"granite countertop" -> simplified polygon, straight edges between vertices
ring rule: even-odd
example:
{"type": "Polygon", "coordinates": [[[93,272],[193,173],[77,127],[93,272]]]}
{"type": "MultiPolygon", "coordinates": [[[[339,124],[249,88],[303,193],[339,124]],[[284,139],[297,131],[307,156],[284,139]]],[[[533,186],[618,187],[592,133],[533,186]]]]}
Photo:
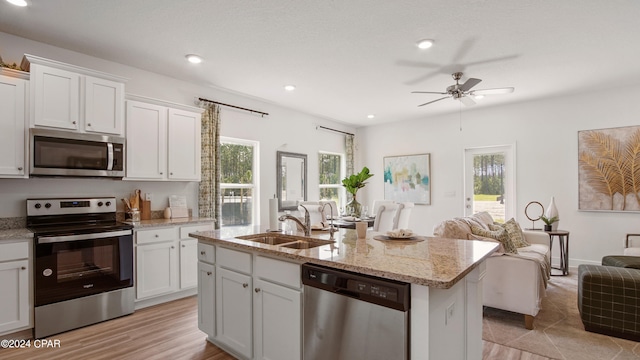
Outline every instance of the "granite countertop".
{"type": "Polygon", "coordinates": [[[0,241],[21,240],[27,240],[33,238],[33,233],[26,228],[14,228],[16,229],[0,230],[0,241]]]}
{"type": "MultiPolygon", "coordinates": [[[[307,262],[374,276],[438,288],[450,288],[476,267],[499,247],[497,243],[472,240],[459,240],[431,237],[427,237],[422,240],[377,240],[373,237],[382,233],[368,231],[366,239],[358,239],[354,229],[341,229],[334,234],[335,243],[314,248],[301,250],[292,249],[234,238],[238,236],[265,233],[266,227],[230,227],[219,230],[192,233],[189,235],[202,241],[289,259],[302,263],[307,262]]],[[[329,233],[321,231],[313,231],[311,238],[329,240],[329,233]]]]}
{"type": "Polygon", "coordinates": [[[122,221],[125,223],[130,224],[134,226],[134,228],[142,228],[161,227],[168,226],[183,225],[204,224],[209,223],[213,224],[214,220],[213,218],[209,218],[189,217],[190,218],[156,219],[146,220],[142,220],[138,222],[126,221],[122,221]]]}

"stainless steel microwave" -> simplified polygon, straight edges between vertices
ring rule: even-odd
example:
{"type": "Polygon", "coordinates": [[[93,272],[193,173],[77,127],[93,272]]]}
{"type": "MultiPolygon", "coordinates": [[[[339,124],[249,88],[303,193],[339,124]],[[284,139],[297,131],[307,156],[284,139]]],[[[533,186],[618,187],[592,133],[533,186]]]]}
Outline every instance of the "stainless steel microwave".
{"type": "Polygon", "coordinates": [[[63,131],[40,129],[30,129],[30,175],[37,176],[69,176],[92,177],[107,177],[120,178],[124,177],[125,141],[123,137],[89,134],[83,134],[63,131]]]}

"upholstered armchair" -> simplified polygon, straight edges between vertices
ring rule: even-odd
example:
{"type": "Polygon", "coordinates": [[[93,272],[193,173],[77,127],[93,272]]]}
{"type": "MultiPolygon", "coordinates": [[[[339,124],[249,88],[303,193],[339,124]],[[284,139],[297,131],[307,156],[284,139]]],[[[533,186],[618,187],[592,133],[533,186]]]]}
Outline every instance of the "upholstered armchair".
{"type": "Polygon", "coordinates": [[[585,330],[628,339],[640,342],[640,257],[634,256],[605,256],[602,261],[602,265],[579,265],[578,284],[578,307],[585,330]]]}

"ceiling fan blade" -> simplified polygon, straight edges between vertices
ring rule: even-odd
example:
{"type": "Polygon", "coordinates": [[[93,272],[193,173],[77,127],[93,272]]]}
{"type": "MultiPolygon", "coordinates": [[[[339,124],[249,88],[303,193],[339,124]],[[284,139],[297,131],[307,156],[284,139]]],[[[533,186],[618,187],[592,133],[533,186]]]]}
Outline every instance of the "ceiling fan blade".
{"type": "Polygon", "coordinates": [[[441,100],[449,98],[449,96],[444,97],[439,99],[437,99],[417,106],[419,107],[433,103],[441,100]]]}
{"type": "Polygon", "coordinates": [[[463,96],[459,98],[460,101],[467,106],[471,106],[475,105],[475,101],[473,101],[470,97],[466,96],[463,96]]]}
{"type": "Polygon", "coordinates": [[[482,81],[481,79],[471,78],[469,78],[464,84],[460,85],[459,89],[462,91],[467,91],[482,81]]]}
{"type": "Polygon", "coordinates": [[[474,90],[470,92],[470,95],[491,95],[502,94],[506,94],[514,92],[515,88],[513,87],[506,87],[504,88],[482,89],[474,90]]]}
{"type": "Polygon", "coordinates": [[[446,95],[449,93],[443,92],[437,92],[421,91],[412,91],[411,93],[428,94],[437,94],[446,95]]]}

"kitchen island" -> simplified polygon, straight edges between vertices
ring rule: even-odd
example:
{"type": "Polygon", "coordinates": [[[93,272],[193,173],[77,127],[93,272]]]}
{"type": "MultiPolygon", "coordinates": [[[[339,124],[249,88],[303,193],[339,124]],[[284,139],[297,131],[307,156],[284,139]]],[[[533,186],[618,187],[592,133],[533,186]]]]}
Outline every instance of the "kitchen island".
{"type": "MultiPolygon", "coordinates": [[[[199,316],[210,313],[215,319],[212,324],[200,326],[209,330],[209,340],[241,358],[260,358],[272,349],[293,348],[291,358],[301,354],[295,340],[301,338],[300,310],[301,306],[300,263],[310,263],[377,277],[411,283],[411,297],[409,350],[411,359],[482,359],[482,279],[484,272],[484,260],[497,249],[498,244],[489,242],[422,237],[416,240],[377,240],[379,233],[369,232],[366,239],[357,239],[354,229],[342,229],[334,235],[335,242],[307,249],[295,249],[238,238],[264,233],[266,229],[258,227],[240,227],[189,234],[199,240],[200,265],[204,267],[199,273],[199,316]],[[269,332],[265,328],[264,305],[242,295],[243,288],[260,296],[266,295],[264,289],[274,284],[281,285],[277,290],[291,300],[286,309],[280,309],[281,324],[274,331],[285,331],[288,325],[293,330],[288,336],[272,337],[267,341],[269,332]],[[250,329],[244,329],[247,338],[237,337],[234,327],[243,322],[228,318],[234,313],[244,316],[240,309],[224,309],[227,293],[239,295],[233,300],[244,299],[249,312],[244,321],[250,329]],[[202,278],[215,273],[215,278],[208,283],[202,278]]],[[[314,231],[309,238],[298,236],[291,239],[329,240],[329,233],[314,231]]],[[[268,313],[273,315],[279,313],[271,308],[268,313]]]]}

